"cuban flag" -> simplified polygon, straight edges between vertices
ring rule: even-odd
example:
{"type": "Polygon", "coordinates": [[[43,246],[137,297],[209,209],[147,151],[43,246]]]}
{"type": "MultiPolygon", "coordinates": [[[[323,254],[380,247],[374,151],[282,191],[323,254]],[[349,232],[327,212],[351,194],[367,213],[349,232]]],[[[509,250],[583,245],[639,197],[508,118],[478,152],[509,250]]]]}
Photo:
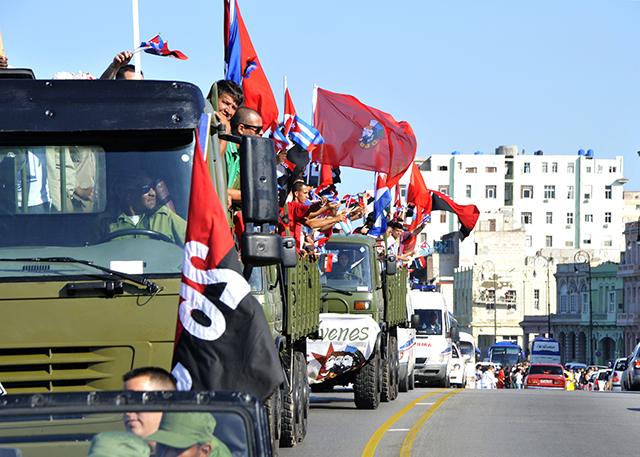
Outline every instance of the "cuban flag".
{"type": "Polygon", "coordinates": [[[350,216],[347,216],[344,221],[340,221],[340,225],[345,234],[348,234],[346,235],[352,234],[353,230],[353,227],[352,222],[349,217],[350,216]]]}
{"type": "Polygon", "coordinates": [[[387,186],[386,181],[387,175],[384,173],[376,173],[376,184],[374,206],[374,227],[369,231],[369,235],[376,237],[384,235],[387,229],[387,223],[384,209],[392,202],[392,198],[390,190],[387,186]]]}
{"type": "Polygon", "coordinates": [[[325,142],[319,131],[304,121],[299,116],[295,115],[293,118],[294,120],[289,131],[289,134],[292,140],[297,143],[309,152],[313,151],[316,147],[325,142]]]}
{"type": "Polygon", "coordinates": [[[139,48],[140,49],[147,53],[160,56],[164,56],[176,58],[182,60],[186,60],[189,58],[180,51],[172,51],[168,49],[168,43],[163,40],[159,34],[154,37],[146,42],[142,42],[139,48]]]}
{"type": "Polygon", "coordinates": [[[286,149],[292,144],[287,137],[283,134],[278,125],[276,121],[274,120],[262,136],[272,138],[275,144],[275,149],[276,153],[284,149],[286,149]]]}

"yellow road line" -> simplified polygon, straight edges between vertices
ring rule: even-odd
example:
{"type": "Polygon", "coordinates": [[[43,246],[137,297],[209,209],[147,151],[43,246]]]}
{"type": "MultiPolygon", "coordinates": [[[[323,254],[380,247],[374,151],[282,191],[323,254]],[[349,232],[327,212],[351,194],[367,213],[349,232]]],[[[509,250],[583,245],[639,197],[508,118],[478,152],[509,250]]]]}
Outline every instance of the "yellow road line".
{"type": "Polygon", "coordinates": [[[411,409],[418,403],[428,397],[437,393],[441,392],[446,389],[441,389],[425,395],[411,402],[401,410],[390,418],[377,430],[369,441],[363,452],[362,457],[372,457],[379,443],[386,431],[402,416],[411,409]]]}
{"type": "Polygon", "coordinates": [[[442,397],[431,407],[427,410],[411,429],[405,438],[399,456],[402,457],[410,457],[414,440],[417,434],[427,420],[439,407],[439,406],[451,396],[465,389],[457,389],[452,392],[442,397]]]}

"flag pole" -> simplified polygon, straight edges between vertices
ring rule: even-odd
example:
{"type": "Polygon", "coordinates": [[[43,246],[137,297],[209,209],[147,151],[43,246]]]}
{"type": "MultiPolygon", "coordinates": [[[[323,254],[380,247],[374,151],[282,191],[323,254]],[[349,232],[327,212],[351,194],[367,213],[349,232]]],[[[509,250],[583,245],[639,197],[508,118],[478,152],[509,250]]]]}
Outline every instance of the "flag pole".
{"type": "MultiPolygon", "coordinates": [[[[133,20],[133,28],[134,50],[140,46],[139,19],[138,0],[132,0],[133,20]]],[[[134,59],[135,71],[136,79],[141,79],[141,63],[140,52],[134,54],[134,59]]]]}
{"type": "Polygon", "coordinates": [[[3,44],[1,30],[0,32],[0,57],[4,58],[5,57],[3,44]]]}

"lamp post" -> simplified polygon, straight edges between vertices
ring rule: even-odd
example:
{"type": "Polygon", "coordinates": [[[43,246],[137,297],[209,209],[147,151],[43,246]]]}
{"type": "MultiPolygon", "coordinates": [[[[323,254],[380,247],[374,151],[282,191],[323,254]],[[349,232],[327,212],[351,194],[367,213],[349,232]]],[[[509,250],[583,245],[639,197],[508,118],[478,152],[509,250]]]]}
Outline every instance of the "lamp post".
{"type": "Polygon", "coordinates": [[[496,298],[497,294],[496,285],[496,279],[495,264],[491,260],[487,260],[482,263],[482,268],[483,272],[486,269],[492,272],[493,282],[493,297],[494,305],[493,303],[494,313],[494,339],[493,344],[496,344],[497,340],[497,305],[496,298]]]}
{"type": "Polygon", "coordinates": [[[593,328],[593,315],[591,295],[591,274],[590,255],[586,251],[580,250],[575,253],[574,258],[574,266],[576,274],[579,271],[578,264],[586,264],[588,269],[588,284],[589,290],[588,295],[589,317],[589,364],[593,366],[593,342],[592,338],[593,328]]]}
{"type": "Polygon", "coordinates": [[[533,276],[537,277],[536,268],[537,267],[543,268],[542,267],[546,268],[547,272],[547,281],[546,279],[547,291],[546,295],[547,303],[547,308],[548,326],[547,337],[551,338],[551,328],[550,305],[550,267],[553,260],[552,256],[547,257],[540,254],[538,251],[533,259],[534,269],[533,276]]]}

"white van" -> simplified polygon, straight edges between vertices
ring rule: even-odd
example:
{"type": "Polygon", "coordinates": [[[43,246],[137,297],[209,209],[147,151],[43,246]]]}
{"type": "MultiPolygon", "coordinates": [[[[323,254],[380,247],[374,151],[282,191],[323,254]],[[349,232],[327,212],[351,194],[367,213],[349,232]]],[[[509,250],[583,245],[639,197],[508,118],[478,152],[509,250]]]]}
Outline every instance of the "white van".
{"type": "MultiPolygon", "coordinates": [[[[397,327],[397,336],[399,355],[399,391],[406,392],[413,389],[415,384],[415,373],[414,373],[416,361],[416,330],[413,328],[403,328],[397,327]]],[[[407,300],[407,316],[411,317],[414,313],[410,300],[407,300]]]]}
{"type": "Polygon", "coordinates": [[[472,335],[466,332],[460,331],[459,334],[459,341],[458,345],[466,366],[467,384],[471,386],[475,383],[476,350],[475,340],[472,335]]]}
{"type": "Polygon", "coordinates": [[[407,299],[411,304],[415,314],[420,315],[420,324],[416,330],[416,359],[415,378],[417,382],[431,383],[446,387],[450,386],[451,359],[452,349],[452,339],[457,339],[457,328],[452,328],[447,305],[443,295],[438,292],[415,289],[408,292],[407,299]]]}

